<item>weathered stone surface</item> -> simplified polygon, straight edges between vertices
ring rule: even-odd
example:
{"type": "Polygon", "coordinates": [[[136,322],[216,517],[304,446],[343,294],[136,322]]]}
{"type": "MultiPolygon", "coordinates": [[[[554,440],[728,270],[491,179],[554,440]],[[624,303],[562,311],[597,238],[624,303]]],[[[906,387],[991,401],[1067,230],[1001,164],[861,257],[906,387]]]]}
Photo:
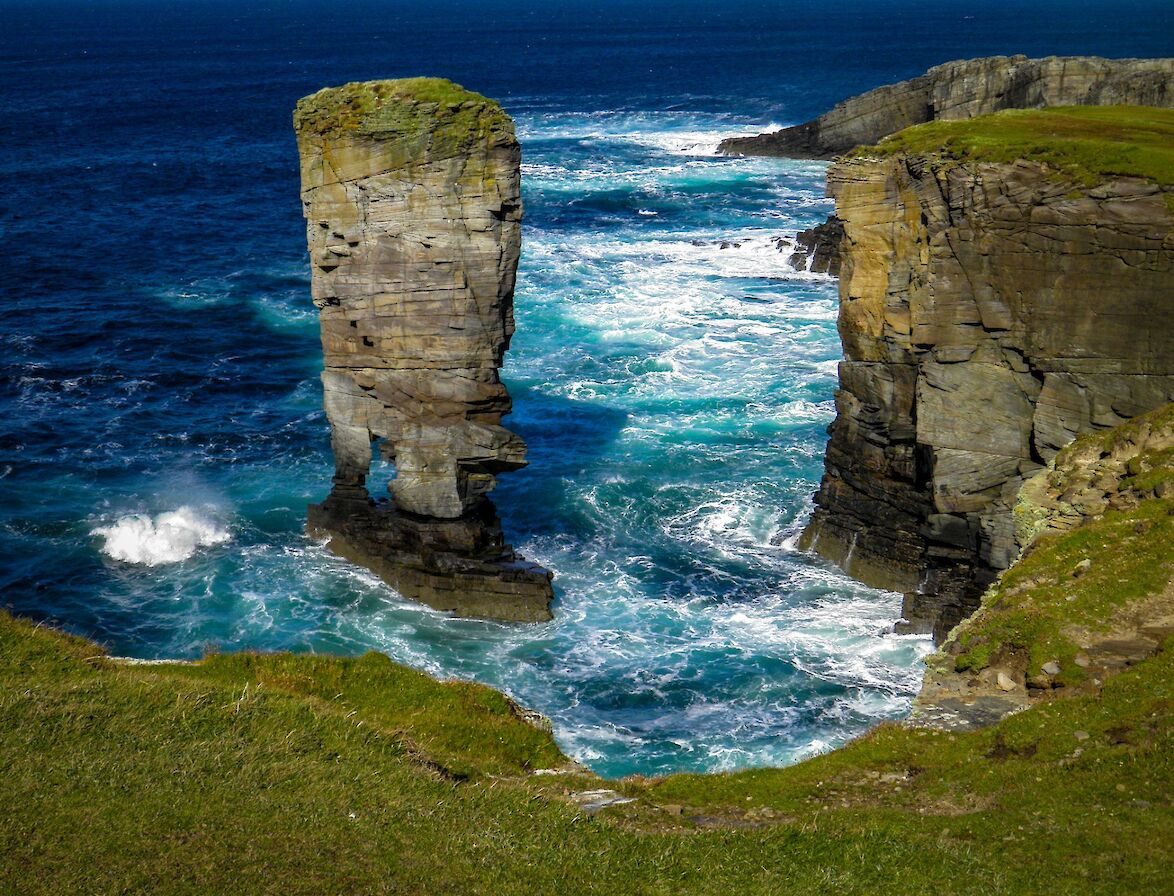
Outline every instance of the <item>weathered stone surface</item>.
{"type": "Polygon", "coordinates": [[[1174,104],[1174,59],[1106,59],[1095,57],[1050,57],[1032,60],[1024,56],[1001,56],[948,62],[910,80],[881,87],[842,102],[826,114],[804,124],[752,137],[726,139],[718,150],[727,154],[818,158],[830,158],[857,146],[870,144],[907,127],[933,120],[960,120],[1012,108],[1037,108],[1068,105],[1140,105],[1166,107],[1174,104]]]}
{"type": "Polygon", "coordinates": [[[302,196],[312,268],[312,295],[319,310],[324,358],[324,404],[331,427],[336,470],[330,498],[310,510],[310,530],[330,536],[333,550],[376,571],[405,595],[460,614],[520,620],[549,618],[550,573],[518,559],[506,543],[487,495],[497,474],[525,466],[525,444],[500,423],[511,402],[498,373],[514,327],[512,301],[520,244],[520,151],[510,118],[493,102],[439,78],[360,83],[323,90],[298,102],[294,117],[301,163],[302,196]],[[393,502],[378,506],[368,498],[366,481],[376,440],[384,458],[394,461],[393,502]]]}
{"type": "MultiPolygon", "coordinates": [[[[1016,497],[1013,511],[1015,546],[1022,552],[1041,535],[1069,531],[1108,508],[1125,510],[1153,497],[1163,497],[1174,462],[1174,408],[1166,408],[1142,415],[1117,430],[1115,437],[1096,442],[1083,440],[1069,446],[1054,456],[1044,468],[1026,480],[1016,497]],[[1160,470],[1164,476],[1154,475],[1160,470]]],[[[1086,560],[1076,565],[1081,575],[1087,571],[1086,560]]]]}
{"type": "MultiPolygon", "coordinates": [[[[1097,560],[1086,557],[1012,579],[1004,578],[984,596],[981,607],[952,631],[939,651],[927,658],[927,668],[910,719],[911,725],[968,730],[991,724],[1004,715],[1056,697],[1096,694],[1111,676],[1154,655],[1174,630],[1174,579],[1146,576],[1147,588],[1139,593],[1135,577],[1123,594],[1106,595],[1093,585],[1104,602],[1103,613],[1057,619],[1057,609],[1048,607],[1048,590],[1069,578],[1075,590],[1081,579],[1112,563],[1111,551],[1150,550],[1144,540],[1132,541],[1133,535],[1162,545],[1152,517],[1137,514],[1122,542],[1100,542],[1097,560]],[[1070,660],[1051,658],[1034,667],[1032,635],[1010,622],[1011,637],[998,634],[1000,617],[1007,620],[1028,610],[1042,630],[1059,620],[1063,637],[1075,651],[1070,660]],[[955,662],[977,645],[990,650],[983,664],[955,662]],[[1065,675],[1067,662],[1079,669],[1082,675],[1065,675]]],[[[1014,511],[1016,541],[1025,557],[1034,550],[1051,551],[1052,563],[1066,555],[1055,541],[1036,543],[1042,536],[1063,533],[1099,519],[1107,509],[1128,511],[1161,496],[1162,484],[1174,481],[1174,403],[1154,409],[1112,429],[1085,434],[1067,446],[1020,488],[1014,511]],[[1080,499],[1091,493],[1096,501],[1080,499]]],[[[1076,740],[1088,740],[1087,732],[1075,732],[1076,740]]],[[[1097,550],[1091,538],[1086,548],[1097,550]]]]}
{"type": "Polygon", "coordinates": [[[842,223],[833,214],[823,223],[798,233],[795,240],[795,248],[789,260],[791,267],[797,270],[828,274],[832,276],[838,276],[840,271],[840,258],[843,229],[842,223]]]}
{"type": "MultiPolygon", "coordinates": [[[[839,325],[845,352],[817,508],[801,542],[869,584],[905,592],[906,630],[932,630],[939,639],[977,606],[981,592],[1019,553],[1013,509],[1020,487],[1077,434],[1107,427],[1174,399],[1174,243],[1171,193],[1143,180],[1121,178],[1090,188],[1066,181],[1036,164],[951,163],[899,156],[841,161],[831,168],[828,184],[845,229],[839,325]]],[[[1085,509],[1112,499],[1103,488],[1064,499],[1085,509]]]]}

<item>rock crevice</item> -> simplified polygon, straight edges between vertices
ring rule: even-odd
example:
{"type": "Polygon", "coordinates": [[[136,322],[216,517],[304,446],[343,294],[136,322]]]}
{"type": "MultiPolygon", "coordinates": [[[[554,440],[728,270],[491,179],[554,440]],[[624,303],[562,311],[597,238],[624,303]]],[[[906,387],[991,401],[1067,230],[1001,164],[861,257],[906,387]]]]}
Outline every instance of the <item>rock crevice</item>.
{"type": "Polygon", "coordinates": [[[324,405],[331,427],[335,472],[330,497],[310,509],[310,532],[329,537],[332,550],[375,571],[404,595],[459,614],[521,620],[549,619],[550,573],[519,558],[506,543],[488,494],[499,474],[525,466],[526,444],[500,422],[512,405],[498,374],[514,328],[513,293],[521,239],[520,152],[512,123],[497,104],[441,79],[364,82],[323,90],[300,101],[294,113],[315,305],[319,310],[324,360],[324,405]],[[367,489],[374,444],[395,467],[390,500],[372,501],[367,489]]]}

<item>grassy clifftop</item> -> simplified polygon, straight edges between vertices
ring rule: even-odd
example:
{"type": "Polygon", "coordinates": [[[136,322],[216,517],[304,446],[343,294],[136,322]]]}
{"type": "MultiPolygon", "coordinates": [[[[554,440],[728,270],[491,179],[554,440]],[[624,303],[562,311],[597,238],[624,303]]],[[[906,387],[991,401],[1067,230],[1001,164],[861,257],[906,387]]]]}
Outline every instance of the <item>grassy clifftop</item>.
{"type": "Polygon", "coordinates": [[[1168,846],[1174,839],[1174,640],[1159,628],[1149,633],[1162,644],[1081,684],[1079,663],[1053,639],[1080,637],[1067,626],[1074,605],[1084,626],[1102,631],[1169,591],[1169,529],[1174,507],[1158,466],[1170,460],[1160,451],[1123,467],[1138,500],[1066,532],[1042,536],[1025,563],[1011,572],[962,651],[944,656],[954,665],[976,667],[1010,651],[1060,663],[1069,686],[1042,691],[1031,707],[984,729],[964,733],[887,724],[839,750],[790,768],[607,782],[568,763],[547,733],[499,694],[476,685],[436,682],[374,654],[354,659],[280,655],[221,655],[197,664],[129,664],[112,661],[94,644],[0,614],[0,893],[173,893],[622,894],[1033,893],[1064,894],[1161,892],[1168,888],[1168,846]],[[579,808],[585,793],[609,787],[631,800],[592,815],[579,808]]]}
{"type": "Polygon", "coordinates": [[[1174,185],[1174,110],[1131,106],[1077,106],[1034,110],[1009,110],[964,121],[936,121],[906,129],[881,141],[878,145],[854,150],[849,156],[870,157],[903,154],[928,155],[948,160],[1005,163],[1026,159],[1042,163],[1086,186],[1112,176],[1137,176],[1164,186],[1174,185]]]}

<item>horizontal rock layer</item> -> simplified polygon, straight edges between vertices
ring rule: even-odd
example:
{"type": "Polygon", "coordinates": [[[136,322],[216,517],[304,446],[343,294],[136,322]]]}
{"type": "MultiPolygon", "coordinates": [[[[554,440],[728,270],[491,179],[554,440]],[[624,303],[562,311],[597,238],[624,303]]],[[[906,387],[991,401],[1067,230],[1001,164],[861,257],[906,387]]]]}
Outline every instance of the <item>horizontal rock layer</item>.
{"type": "Polygon", "coordinates": [[[823,479],[803,542],[870,585],[906,592],[905,615],[910,627],[942,635],[975,608],[982,591],[1018,554],[1012,510],[1020,486],[1077,434],[1113,425],[1174,399],[1174,244],[1171,193],[1143,180],[1124,178],[1089,188],[1065,181],[1038,164],[947,163],[916,157],[842,160],[832,167],[828,180],[844,230],[839,326],[845,352],[823,479]]]}
{"type": "Polygon", "coordinates": [[[550,619],[551,573],[519,556],[505,542],[501,524],[488,500],[481,501],[473,511],[455,520],[421,517],[397,511],[391,502],[349,501],[333,496],[309,508],[307,531],[310,535],[328,538],[331,552],[369,569],[402,594],[438,610],[459,616],[485,618],[513,622],[542,622],[550,619]]]}
{"type": "Polygon", "coordinates": [[[314,302],[319,309],[325,369],[322,376],[336,469],[331,498],[311,513],[311,530],[333,536],[333,549],[377,571],[405,595],[454,611],[511,619],[549,619],[550,573],[519,561],[504,542],[488,494],[497,474],[525,466],[525,444],[500,423],[511,402],[498,372],[514,328],[512,301],[520,244],[520,151],[510,119],[495,103],[440,79],[359,83],[322,91],[298,102],[295,113],[314,302]],[[393,506],[373,507],[366,491],[373,441],[394,465],[393,506]]]}
{"type": "Polygon", "coordinates": [[[1137,105],[1167,107],[1174,105],[1174,59],[1106,59],[1095,57],[1050,57],[1032,60],[1024,56],[1000,56],[950,62],[940,65],[915,78],[876,89],[844,101],[825,114],[809,122],[772,133],[722,141],[719,151],[730,154],[811,158],[830,158],[857,146],[870,145],[909,126],[935,120],[963,120],[1005,109],[1079,105],[1137,105]]]}

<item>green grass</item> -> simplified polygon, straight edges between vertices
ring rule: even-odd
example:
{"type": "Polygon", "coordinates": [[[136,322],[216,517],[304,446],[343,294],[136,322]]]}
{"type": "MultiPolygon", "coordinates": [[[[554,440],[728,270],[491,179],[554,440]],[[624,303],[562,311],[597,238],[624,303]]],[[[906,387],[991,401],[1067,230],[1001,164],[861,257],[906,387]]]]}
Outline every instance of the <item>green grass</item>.
{"type": "Polygon", "coordinates": [[[357,718],[396,739],[408,752],[456,780],[479,774],[518,775],[533,769],[564,766],[568,762],[546,731],[522,721],[518,708],[498,691],[471,682],[438,682],[425,674],[396,664],[382,654],[372,653],[354,659],[283,654],[240,654],[216,654],[197,665],[178,665],[167,670],[169,676],[241,690],[247,697],[264,691],[306,698],[326,712],[357,718]]]}
{"type": "Polygon", "coordinates": [[[453,154],[472,139],[506,142],[514,139],[513,123],[496,102],[444,79],[436,78],[410,78],[349,83],[338,88],[326,88],[298,101],[294,113],[294,127],[300,133],[313,133],[328,137],[356,135],[384,142],[403,141],[426,137],[431,140],[434,153],[453,154]]]}
{"type": "Polygon", "coordinates": [[[1166,846],[1173,836],[1170,712],[1173,655],[1169,651],[1112,680],[1100,697],[1053,702],[975,734],[951,735],[886,726],[838,751],[789,769],[621,782],[638,801],[596,817],[583,816],[563,798],[562,788],[607,785],[589,777],[525,776],[525,765],[559,758],[552,744],[479,689],[425,682],[383,660],[294,657],[215,657],[201,666],[116,666],[86,642],[0,616],[0,893],[52,893],[556,893],[1020,893],[1158,892],[1164,884],[1166,846]],[[479,747],[461,734],[484,722],[489,725],[479,747]],[[404,692],[381,698],[381,688],[399,683],[404,692]],[[466,765],[454,775],[454,755],[466,765]]]}
{"type": "MultiPolygon", "coordinates": [[[[1027,656],[1027,675],[1038,675],[1043,664],[1055,660],[1062,668],[1057,680],[1064,685],[1080,684],[1088,673],[1074,661],[1081,650],[1075,632],[1108,632],[1124,609],[1151,595],[1161,594],[1174,577],[1174,498],[1149,498],[1130,511],[1110,511],[1067,533],[1042,536],[1002,578],[985,598],[981,609],[956,633],[953,644],[946,645],[957,671],[980,671],[1002,657],[1019,653],[1027,656]],[[1089,560],[1088,571],[1077,576],[1077,565],[1089,560]]],[[[1050,477],[1054,491],[1061,493],[1086,476],[1086,464],[1121,451],[1124,458],[1138,441],[1141,425],[1156,431],[1174,432],[1174,403],[1144,414],[1118,427],[1078,438],[1057,455],[1050,477]]],[[[1117,491],[1152,496],[1159,484],[1174,481],[1174,449],[1156,448],[1135,453],[1128,461],[1117,491]]]]}
{"type": "Polygon", "coordinates": [[[1079,106],[1032,110],[1009,110],[964,121],[936,121],[906,129],[881,141],[877,146],[857,148],[849,156],[870,157],[900,154],[927,155],[948,161],[1010,163],[1023,158],[1046,165],[1085,187],[1112,176],[1133,176],[1151,180],[1162,186],[1174,185],[1174,110],[1132,106],[1079,106]]]}
{"type": "Polygon", "coordinates": [[[1102,518],[1063,535],[1044,536],[1036,548],[1005,574],[995,591],[984,602],[984,608],[959,637],[960,653],[953,660],[958,671],[985,669],[995,657],[1024,651],[1028,657],[1028,675],[1038,674],[1043,664],[1057,660],[1062,668],[1060,681],[1076,685],[1086,673],[1073,662],[1080,649],[1070,633],[1072,627],[1106,632],[1119,612],[1140,598],[1162,591],[1174,573],[1174,500],[1150,500],[1131,512],[1108,511],[1102,518]],[[1087,559],[1093,562],[1086,575],[1076,576],[1076,565],[1087,559]]]}
{"type": "MultiPolygon", "coordinates": [[[[292,655],[216,654],[197,664],[126,664],[112,661],[94,644],[0,613],[0,894],[226,893],[560,894],[739,894],[1116,894],[1169,892],[1169,846],[1174,839],[1174,638],[1156,655],[1107,680],[1098,692],[1044,701],[983,731],[949,734],[885,724],[843,748],[790,768],[607,782],[571,766],[565,774],[536,776],[530,770],[567,764],[548,732],[527,723],[504,696],[474,684],[435,681],[374,654],[352,659],[292,655]],[[635,801],[591,816],[574,807],[568,792],[601,787],[619,788],[635,801]]],[[[969,645],[975,666],[984,645],[1062,656],[1065,624],[1099,625],[1169,583],[1173,501],[1154,497],[1060,537],[1046,538],[1004,580],[1002,597],[973,627],[988,640],[969,645]],[[1070,576],[1076,561],[1094,560],[1086,576],[1070,576]]]]}

